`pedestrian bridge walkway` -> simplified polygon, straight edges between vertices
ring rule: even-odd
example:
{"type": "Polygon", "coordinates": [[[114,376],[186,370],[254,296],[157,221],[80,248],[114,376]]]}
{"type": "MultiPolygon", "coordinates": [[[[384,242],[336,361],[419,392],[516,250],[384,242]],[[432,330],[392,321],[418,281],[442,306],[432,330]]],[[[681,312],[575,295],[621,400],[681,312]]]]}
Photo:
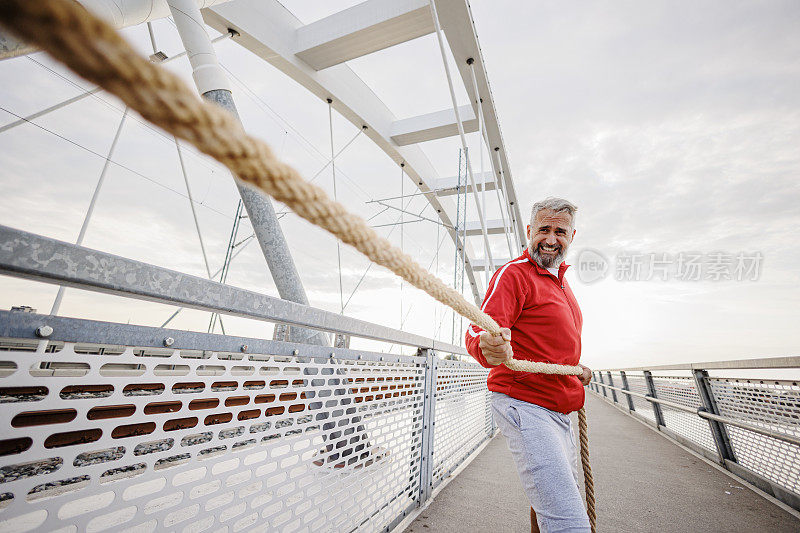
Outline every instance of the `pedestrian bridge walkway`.
{"type": "MultiPolygon", "coordinates": [[[[597,502],[598,530],[602,532],[752,532],[800,532],[800,518],[766,499],[723,471],[672,442],[637,420],[625,414],[593,393],[588,393],[586,406],[589,423],[590,448],[597,502]]],[[[464,531],[520,532],[529,530],[529,507],[503,437],[498,434],[476,458],[439,493],[415,521],[406,529],[406,533],[464,531]]]]}

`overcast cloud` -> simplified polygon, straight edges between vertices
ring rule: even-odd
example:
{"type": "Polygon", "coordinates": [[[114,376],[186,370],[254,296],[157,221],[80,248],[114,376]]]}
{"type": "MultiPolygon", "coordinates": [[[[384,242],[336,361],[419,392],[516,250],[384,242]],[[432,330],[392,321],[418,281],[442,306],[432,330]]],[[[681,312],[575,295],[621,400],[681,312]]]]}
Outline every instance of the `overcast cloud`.
{"type": "MultiPolygon", "coordinates": [[[[578,230],[568,262],[575,262],[580,249],[595,249],[611,260],[620,253],[761,252],[764,258],[758,281],[616,281],[613,275],[595,284],[581,284],[574,267],[568,275],[584,314],[584,362],[597,367],[797,354],[800,289],[798,229],[800,218],[800,5],[796,2],[523,2],[474,0],[472,9],[524,215],[533,201],[554,194],[579,204],[578,230]]],[[[36,123],[85,147],[81,148],[29,124],[0,135],[0,223],[70,241],[75,239],[111,139],[121,116],[120,102],[102,95],[39,119],[36,123]]],[[[202,276],[205,272],[173,143],[133,117],[126,123],[115,159],[121,166],[112,166],[85,245],[202,276]]],[[[320,170],[330,152],[327,106],[260,60],[227,41],[217,46],[221,62],[236,75],[233,92],[247,128],[272,144],[283,157],[308,177],[320,170]]],[[[449,93],[433,35],[349,63],[400,118],[450,107],[449,93]]],[[[380,210],[367,200],[401,194],[400,170],[366,138],[360,138],[336,161],[340,200],[367,217],[380,210]]],[[[238,197],[226,170],[187,149],[190,180],[213,270],[222,263],[238,197]]],[[[338,311],[339,299],[335,241],[290,213],[281,219],[313,305],[338,311]]],[[[24,57],[0,62],[0,106],[22,116],[81,92],[75,85],[24,57]]],[[[169,307],[71,290],[65,299],[61,314],[158,326],[172,311],[169,307]]],[[[383,269],[370,268],[346,313],[397,327],[400,321],[400,284],[383,269]]],[[[404,226],[403,246],[447,281],[452,281],[453,249],[448,241],[437,252],[436,226],[419,222],[404,226]]],[[[403,288],[405,329],[450,340],[450,316],[416,291],[403,288]]],[[[257,245],[252,243],[234,262],[229,283],[276,294],[257,245]]],[[[27,303],[47,313],[56,288],[0,277],[0,309],[27,303]]],[[[459,142],[450,138],[423,146],[441,177],[456,174],[459,142]]],[[[369,262],[353,251],[342,248],[345,300],[361,278],[369,262]]],[[[286,2],[305,23],[350,4],[343,2],[286,2]]],[[[169,20],[155,23],[159,46],[171,55],[182,49],[169,20]]],[[[269,335],[272,327],[232,318],[228,329],[238,334],[269,335]]],[[[334,115],[335,146],[342,147],[359,130],[334,115]]],[[[204,330],[208,316],[188,311],[175,326],[204,330]]],[[[145,54],[150,52],[145,28],[132,28],[124,32],[145,54]]],[[[191,82],[188,65],[178,60],[169,67],[191,82]]],[[[332,175],[326,170],[315,181],[332,191],[332,175]]],[[[508,255],[503,238],[493,240],[494,255],[508,255]]],[[[375,225],[396,222],[396,213],[377,215],[375,225]]],[[[32,58],[68,76],[40,53],[32,58]]],[[[425,201],[415,197],[408,209],[422,211],[425,201]]],[[[17,118],[0,111],[0,124],[17,118]]],[[[399,245],[400,231],[395,228],[390,239],[399,245]]],[[[250,235],[245,223],[240,238],[250,235]]]]}

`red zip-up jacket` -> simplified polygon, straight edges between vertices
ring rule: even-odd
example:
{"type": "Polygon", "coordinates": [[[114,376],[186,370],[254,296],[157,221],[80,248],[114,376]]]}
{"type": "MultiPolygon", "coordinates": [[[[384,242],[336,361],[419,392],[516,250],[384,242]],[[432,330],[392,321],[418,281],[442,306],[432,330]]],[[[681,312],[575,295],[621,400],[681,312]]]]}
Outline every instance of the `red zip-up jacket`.
{"type": "MultiPolygon", "coordinates": [[[[500,326],[511,329],[511,344],[515,359],[570,365],[578,365],[581,350],[582,313],[564,275],[569,265],[560,264],[557,278],[533,261],[527,249],[522,255],[497,270],[489,283],[482,310],[494,318],[500,326]]],[[[504,365],[493,366],[488,364],[479,347],[479,337],[483,330],[471,324],[466,333],[466,346],[469,353],[483,366],[491,369],[487,382],[488,389],[565,414],[580,409],[584,403],[584,388],[578,376],[547,375],[513,371],[504,365]]]]}

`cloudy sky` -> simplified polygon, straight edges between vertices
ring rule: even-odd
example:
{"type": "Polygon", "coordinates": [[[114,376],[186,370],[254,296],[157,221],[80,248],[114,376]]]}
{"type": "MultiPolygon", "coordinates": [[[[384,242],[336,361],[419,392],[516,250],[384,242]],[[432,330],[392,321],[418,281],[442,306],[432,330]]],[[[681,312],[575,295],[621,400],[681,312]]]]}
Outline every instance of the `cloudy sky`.
{"type": "MultiPolygon", "coordinates": [[[[800,335],[796,326],[800,304],[800,247],[796,233],[800,223],[800,5],[796,2],[513,2],[474,0],[471,4],[521,204],[552,195],[567,197],[579,206],[576,236],[567,261],[574,265],[568,276],[584,314],[583,361],[595,368],[671,362],[796,355],[800,335]],[[700,255],[708,269],[712,257],[761,256],[757,280],[710,280],[647,279],[619,280],[624,257],[643,260],[664,254],[672,269],[681,253],[700,255]],[[589,249],[607,261],[607,276],[592,283],[582,282],[577,270],[589,249]]],[[[74,242],[122,112],[120,102],[101,94],[0,135],[0,223],[74,242]]],[[[202,276],[205,271],[173,140],[132,114],[126,121],[84,245],[202,276]]],[[[234,96],[247,129],[273,145],[280,155],[310,178],[324,166],[330,153],[328,107],[271,67],[228,41],[218,44],[219,59],[232,75],[234,96]]],[[[348,63],[401,118],[451,107],[435,37],[430,35],[348,63]]],[[[451,315],[377,266],[372,269],[356,252],[342,248],[343,300],[354,292],[345,314],[450,340],[453,328],[451,315]]],[[[412,192],[413,183],[371,142],[359,136],[337,161],[337,189],[340,200],[378,225],[396,223],[398,215],[367,201],[412,192]]],[[[39,54],[0,62],[0,125],[80,93],[90,86],[39,54]]],[[[220,166],[184,146],[187,169],[212,270],[222,264],[238,198],[230,177],[220,166]]],[[[338,311],[340,306],[335,241],[289,213],[281,219],[313,306],[338,311]]],[[[159,326],[173,311],[170,307],[69,290],[59,312],[71,316],[159,326]]],[[[453,283],[453,247],[433,223],[421,222],[402,225],[402,246],[446,281],[453,283]]],[[[276,295],[257,245],[249,243],[234,261],[228,283],[276,295]]],[[[57,289],[51,286],[0,277],[0,308],[26,304],[48,313],[57,289]]],[[[450,138],[422,145],[440,177],[457,173],[459,142],[450,138]]],[[[306,24],[355,2],[285,2],[306,24]]],[[[173,24],[164,19],[154,24],[159,47],[170,56],[182,50],[173,24]]],[[[271,336],[272,325],[228,318],[229,333],[271,336]]],[[[359,131],[334,113],[334,141],[337,151],[359,131]]],[[[173,326],[205,331],[209,317],[202,312],[183,312],[173,326]]],[[[151,53],[145,27],[123,32],[144,53],[151,53]]],[[[168,67],[191,81],[188,62],[178,59],[168,67]]],[[[333,176],[328,168],[314,180],[332,192],[333,176]]],[[[399,246],[400,225],[378,229],[399,246]]],[[[406,209],[421,213],[427,203],[413,196],[406,209]]],[[[503,256],[504,238],[493,240],[495,255],[503,256]]],[[[474,155],[479,150],[474,133],[469,142],[474,155]]],[[[240,240],[251,233],[244,222],[240,240]]]]}

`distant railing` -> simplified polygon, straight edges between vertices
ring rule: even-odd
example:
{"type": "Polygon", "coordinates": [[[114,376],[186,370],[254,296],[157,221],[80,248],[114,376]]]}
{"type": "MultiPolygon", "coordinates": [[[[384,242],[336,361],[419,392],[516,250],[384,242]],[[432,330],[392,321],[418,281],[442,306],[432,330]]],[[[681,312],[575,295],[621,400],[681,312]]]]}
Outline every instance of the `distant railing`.
{"type": "Polygon", "coordinates": [[[594,371],[590,389],[606,400],[653,426],[681,443],[721,465],[733,473],[800,511],[800,387],[797,381],[784,379],[749,379],[742,377],[712,377],[709,372],[736,375],[759,369],[800,369],[800,357],[774,358],[632,368],[594,371]]]}
{"type": "Polygon", "coordinates": [[[63,530],[210,531],[218,530],[345,531],[389,531],[398,527],[493,434],[485,370],[477,364],[440,359],[439,355],[465,353],[462,348],[393,329],[0,226],[0,273],[124,296],[324,330],[414,347],[417,355],[402,355],[50,316],[21,311],[0,312],[0,531],[63,530]]]}

